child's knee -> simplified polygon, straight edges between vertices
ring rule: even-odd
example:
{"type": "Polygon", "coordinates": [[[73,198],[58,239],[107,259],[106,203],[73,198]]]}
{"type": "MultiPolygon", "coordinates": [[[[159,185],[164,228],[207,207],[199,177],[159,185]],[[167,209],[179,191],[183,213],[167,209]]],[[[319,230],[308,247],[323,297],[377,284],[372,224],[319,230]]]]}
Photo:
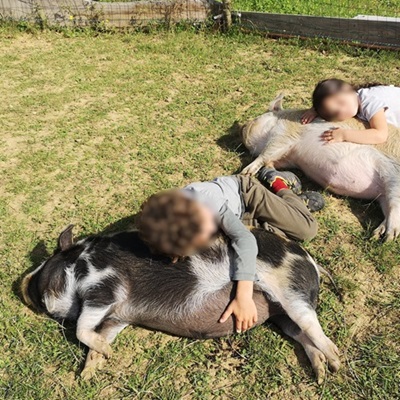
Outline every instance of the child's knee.
{"type": "Polygon", "coordinates": [[[298,240],[304,241],[308,241],[312,239],[317,235],[318,229],[318,225],[316,221],[315,220],[311,220],[308,224],[304,224],[297,234],[298,238],[298,240]]]}

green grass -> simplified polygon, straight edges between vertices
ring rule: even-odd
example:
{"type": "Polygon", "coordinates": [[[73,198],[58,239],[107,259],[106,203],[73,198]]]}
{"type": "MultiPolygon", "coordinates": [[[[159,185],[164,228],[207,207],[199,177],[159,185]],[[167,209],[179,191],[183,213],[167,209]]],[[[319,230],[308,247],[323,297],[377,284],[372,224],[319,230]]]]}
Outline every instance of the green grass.
{"type": "Polygon", "coordinates": [[[22,304],[15,289],[19,277],[54,249],[57,236],[64,226],[75,222],[79,236],[104,230],[108,226],[137,212],[142,201],[155,191],[234,172],[250,159],[231,132],[236,120],[242,122],[261,114],[272,98],[282,90],[288,93],[286,107],[306,107],[315,81],[333,75],[349,80],[372,81],[384,72],[392,84],[400,84],[397,54],[362,50],[313,41],[273,41],[250,35],[224,36],[186,31],[182,32],[124,35],[95,35],[85,32],[20,32],[13,28],[2,28],[0,32],[1,95],[0,176],[0,258],[0,314],[0,397],[6,399],[236,399],[395,399],[399,392],[400,350],[398,339],[400,315],[399,290],[400,243],[382,244],[366,240],[367,234],[362,225],[375,226],[381,219],[378,207],[325,194],[327,208],[317,215],[321,232],[307,247],[317,260],[334,274],[346,300],[341,304],[329,283],[323,283],[318,312],[325,331],[338,345],[342,353],[343,369],[336,375],[329,374],[324,385],[318,388],[302,349],[265,325],[240,336],[204,341],[181,339],[138,328],[127,328],[114,343],[115,355],[90,383],[82,382],[77,375],[84,359],[85,349],[74,338],[74,327],[61,328],[55,322],[34,313],[22,304]]]}
{"type": "Polygon", "coordinates": [[[233,8],[242,11],[254,11],[274,13],[310,15],[332,17],[343,17],[352,18],[359,14],[366,15],[373,15],[395,17],[400,15],[400,5],[398,1],[394,0],[356,0],[352,1],[346,0],[284,0],[280,1],[270,0],[233,0],[233,8]]]}
{"type": "MultiPolygon", "coordinates": [[[[393,17],[400,16],[400,3],[396,0],[356,0],[352,1],[346,0],[283,0],[279,1],[273,0],[232,0],[233,9],[243,11],[253,11],[274,13],[312,15],[318,16],[337,17],[343,17],[352,18],[359,14],[366,15],[375,15],[393,17]]],[[[140,1],[138,0],[97,0],[102,2],[129,1],[140,1]]]]}

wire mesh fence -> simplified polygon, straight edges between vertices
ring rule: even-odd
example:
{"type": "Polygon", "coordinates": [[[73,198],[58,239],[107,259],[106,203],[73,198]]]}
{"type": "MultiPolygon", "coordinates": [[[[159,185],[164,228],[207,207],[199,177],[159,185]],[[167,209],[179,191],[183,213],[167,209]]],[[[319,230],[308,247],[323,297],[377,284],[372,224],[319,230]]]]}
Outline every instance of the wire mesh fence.
{"type": "Polygon", "coordinates": [[[231,4],[231,9],[236,11],[241,25],[247,28],[265,31],[282,36],[295,36],[331,38],[373,46],[380,47],[400,48],[400,0],[283,0],[279,1],[273,0],[228,0],[231,4]]]}
{"type": "Polygon", "coordinates": [[[231,20],[237,25],[243,28],[266,32],[272,35],[285,36],[315,37],[330,38],[372,46],[385,47],[400,49],[400,0],[227,0],[145,0],[123,1],[107,0],[0,0],[0,21],[19,21],[31,22],[46,26],[120,28],[147,26],[151,23],[169,25],[185,21],[206,21],[213,20],[223,27],[230,25],[231,20]]]}
{"type": "Polygon", "coordinates": [[[188,21],[204,21],[218,12],[219,3],[213,0],[154,0],[142,1],[66,0],[0,0],[0,20],[7,21],[30,22],[44,24],[48,26],[76,27],[99,26],[114,28],[121,28],[145,25],[152,23],[162,23],[168,25],[175,22],[188,21]]]}

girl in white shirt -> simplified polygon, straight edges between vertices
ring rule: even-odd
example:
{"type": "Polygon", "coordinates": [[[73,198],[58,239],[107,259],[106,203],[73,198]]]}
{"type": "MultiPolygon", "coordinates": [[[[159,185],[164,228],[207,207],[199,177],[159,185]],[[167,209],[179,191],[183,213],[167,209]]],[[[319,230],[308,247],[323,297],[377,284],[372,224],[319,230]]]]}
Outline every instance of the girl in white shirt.
{"type": "Polygon", "coordinates": [[[354,86],[349,83],[339,79],[327,79],[318,83],[314,90],[312,97],[313,107],[305,112],[302,117],[302,123],[306,124],[312,121],[318,116],[328,121],[342,121],[353,117],[357,117],[369,123],[370,128],[362,131],[349,129],[333,128],[323,133],[322,139],[330,143],[342,142],[344,141],[362,144],[377,144],[386,142],[388,135],[388,123],[400,128],[400,87],[388,86],[376,83],[354,86]]]}

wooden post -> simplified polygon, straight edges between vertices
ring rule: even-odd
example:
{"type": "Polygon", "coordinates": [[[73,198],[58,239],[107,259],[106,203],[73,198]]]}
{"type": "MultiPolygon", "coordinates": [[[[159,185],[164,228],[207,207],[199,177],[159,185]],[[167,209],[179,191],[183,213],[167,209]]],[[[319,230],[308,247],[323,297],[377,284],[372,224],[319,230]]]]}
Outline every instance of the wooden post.
{"type": "Polygon", "coordinates": [[[226,33],[231,28],[232,24],[232,1],[230,0],[224,0],[222,1],[223,7],[223,29],[226,33]]]}

